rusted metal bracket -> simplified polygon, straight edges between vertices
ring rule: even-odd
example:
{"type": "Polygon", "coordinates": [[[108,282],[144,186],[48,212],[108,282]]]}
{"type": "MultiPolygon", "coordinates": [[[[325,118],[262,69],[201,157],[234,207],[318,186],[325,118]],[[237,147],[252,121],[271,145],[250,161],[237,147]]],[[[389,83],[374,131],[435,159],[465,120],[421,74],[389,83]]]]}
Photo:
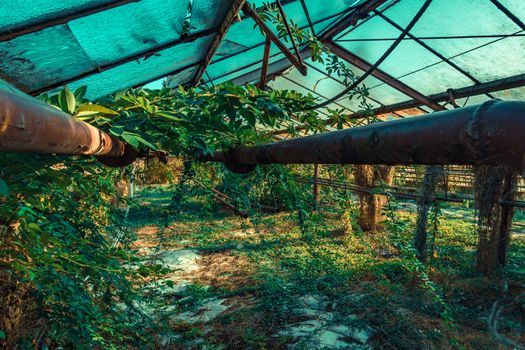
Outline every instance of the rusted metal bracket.
{"type": "Polygon", "coordinates": [[[422,118],[409,118],[357,127],[259,146],[236,149],[228,152],[217,152],[211,160],[223,162],[233,172],[246,171],[258,164],[376,164],[397,165],[401,164],[442,165],[456,164],[465,165],[503,165],[519,170],[523,175],[525,155],[525,144],[523,137],[525,133],[525,102],[512,101],[508,102],[490,100],[481,105],[437,112],[422,118]]]}
{"type": "Polygon", "coordinates": [[[290,61],[299,71],[303,75],[307,75],[307,69],[305,65],[297,59],[297,58],[279,38],[265,23],[246,1],[243,7],[243,11],[252,18],[261,29],[264,33],[284,54],[290,61]]]}

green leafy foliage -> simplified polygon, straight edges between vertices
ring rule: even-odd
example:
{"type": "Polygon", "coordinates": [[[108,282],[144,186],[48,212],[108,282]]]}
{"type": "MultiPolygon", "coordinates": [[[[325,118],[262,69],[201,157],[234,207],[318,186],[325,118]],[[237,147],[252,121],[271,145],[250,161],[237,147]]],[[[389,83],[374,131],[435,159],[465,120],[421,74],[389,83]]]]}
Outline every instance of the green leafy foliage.
{"type": "MultiPolygon", "coordinates": [[[[3,154],[0,160],[0,231],[2,242],[0,249],[0,266],[10,277],[0,286],[10,293],[24,295],[24,303],[32,312],[23,313],[36,326],[23,329],[22,334],[2,331],[6,344],[28,346],[35,341],[70,348],[86,349],[149,348],[156,343],[150,338],[159,324],[146,317],[138,306],[151,302],[140,290],[138,281],[167,272],[160,265],[140,263],[134,250],[122,243],[115,245],[113,240],[122,230],[117,223],[122,220],[122,213],[114,206],[120,202],[115,187],[121,172],[106,168],[90,159],[77,157],[3,154]]],[[[316,112],[303,112],[314,100],[310,97],[287,91],[263,91],[252,86],[240,87],[230,83],[204,89],[153,90],[139,89],[118,93],[93,103],[85,98],[86,88],[82,87],[73,92],[65,88],[55,95],[42,95],[42,100],[125,141],[137,150],[162,149],[172,154],[195,158],[223,149],[269,141],[271,129],[290,125],[293,119],[309,120],[316,127],[316,112]]],[[[10,324],[5,329],[15,329],[17,325],[10,324]]],[[[8,322],[10,315],[5,315],[2,322],[8,322]]]]}

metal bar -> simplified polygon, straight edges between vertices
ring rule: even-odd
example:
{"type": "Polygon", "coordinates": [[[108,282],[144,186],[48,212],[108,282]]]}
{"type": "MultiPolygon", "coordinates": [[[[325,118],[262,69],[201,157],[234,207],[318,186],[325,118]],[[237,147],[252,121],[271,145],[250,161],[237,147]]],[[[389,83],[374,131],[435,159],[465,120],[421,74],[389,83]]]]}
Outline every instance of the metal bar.
{"type": "MultiPolygon", "coordinates": [[[[427,40],[445,40],[464,39],[487,38],[502,38],[517,37],[521,37],[525,36],[525,33],[512,33],[510,34],[476,35],[465,35],[443,36],[422,36],[416,37],[412,36],[408,36],[402,39],[404,41],[427,40]]],[[[393,41],[398,38],[354,38],[352,39],[338,39],[334,42],[364,42],[387,41],[393,41]]],[[[379,14],[382,12],[376,12],[379,14]]]]}
{"type": "Polygon", "coordinates": [[[386,2],[386,0],[370,0],[365,3],[344,17],[338,22],[325,32],[319,39],[322,41],[332,38],[347,28],[356,24],[358,20],[366,18],[371,12],[386,2]]]}
{"type": "Polygon", "coordinates": [[[55,89],[84,78],[118,67],[127,63],[149,57],[161,51],[178,45],[184,43],[188,43],[217,32],[217,29],[207,29],[209,30],[202,31],[164,44],[139,53],[131,55],[109,64],[97,67],[96,69],[91,70],[69,79],[63,80],[30,92],[31,95],[35,96],[47,91],[55,89]]]}
{"type": "MultiPolygon", "coordinates": [[[[434,49],[418,38],[413,35],[409,32],[407,33],[407,37],[414,39],[416,42],[428,50],[443,61],[453,68],[477,84],[482,83],[476,78],[440,53],[434,49]]],[[[390,24],[397,28],[399,30],[403,30],[403,28],[386,16],[376,10],[375,13],[390,24]]],[[[492,95],[488,97],[493,98],[492,95]]]]}
{"type": "MultiPolygon", "coordinates": [[[[319,185],[347,190],[351,190],[357,192],[374,194],[391,195],[398,198],[413,200],[417,200],[417,192],[420,190],[416,188],[403,188],[406,190],[410,190],[411,193],[396,192],[398,186],[386,186],[386,188],[375,188],[359,186],[352,183],[342,182],[338,182],[327,179],[321,178],[316,181],[320,184],[319,185]]],[[[465,201],[473,201],[475,196],[459,193],[438,193],[434,198],[438,201],[457,203],[462,203],[465,201]]],[[[525,202],[513,200],[502,200],[498,200],[498,204],[505,207],[514,207],[525,208],[525,202]]],[[[299,182],[309,184],[313,182],[312,179],[297,177],[295,178],[299,182]]]]}
{"type": "MultiPolygon", "coordinates": [[[[449,91],[451,91],[456,99],[485,94],[488,93],[525,86],[525,74],[520,74],[518,75],[472,86],[456,89],[450,89],[446,91],[428,96],[429,99],[435,102],[443,102],[448,100],[450,95],[449,91]]],[[[394,104],[387,106],[374,109],[373,112],[377,115],[394,112],[417,107],[424,104],[417,100],[412,100],[394,104]]],[[[361,117],[358,113],[348,117],[356,119],[361,117]]]]}
{"type": "Polygon", "coordinates": [[[306,75],[307,70],[305,66],[297,59],[287,47],[286,45],[282,43],[278,36],[272,32],[272,31],[251,7],[247,1],[243,7],[243,11],[251,17],[257,24],[265,34],[267,38],[273,41],[276,45],[285,55],[290,61],[299,71],[301,74],[306,75]]]}
{"type": "Polygon", "coordinates": [[[139,2],[141,0],[118,0],[105,4],[86,9],[72,14],[66,15],[37,23],[28,27],[24,27],[6,32],[0,34],[0,42],[11,40],[18,37],[40,31],[47,28],[67,23],[70,21],[114,8],[135,2],[139,2]]]}
{"type": "Polygon", "coordinates": [[[290,37],[291,42],[297,58],[300,63],[303,64],[302,59],[294,37],[288,22],[285,12],[281,3],[280,0],[277,0],[276,2],[283,21],[289,37],[290,37]]]}
{"type": "Polygon", "coordinates": [[[200,61],[193,63],[183,67],[181,67],[167,73],[163,73],[152,78],[150,78],[140,83],[134,85],[133,88],[136,88],[150,83],[169,76],[178,74],[185,70],[199,65],[203,61],[200,61]]]}
{"type": "MultiPolygon", "coordinates": [[[[296,85],[306,90],[311,93],[316,95],[326,100],[328,98],[320,93],[313,90],[307,87],[302,84],[295,81],[285,76],[282,76],[283,79],[287,80],[296,85]]],[[[340,107],[345,110],[352,112],[354,112],[352,110],[337,102],[334,102],[332,103],[340,107]]]]}
{"type": "MultiPolygon", "coordinates": [[[[234,54],[229,56],[218,58],[213,62],[214,64],[232,58],[232,56],[240,54],[257,48],[265,44],[265,42],[258,44],[240,50],[234,54]]],[[[244,69],[248,67],[257,65],[260,62],[254,62],[250,64],[246,65],[245,64],[242,68],[238,68],[227,73],[218,76],[213,79],[219,79],[232,73],[244,69]]],[[[340,15],[346,11],[343,11],[327,17],[313,22],[314,25],[322,22],[336,17],[340,15]]],[[[306,47],[300,50],[303,59],[311,56],[309,47],[306,47]],[[304,52],[308,52],[307,56],[304,52]]],[[[257,78],[258,78],[260,74],[260,70],[256,69],[255,70],[245,74],[249,75],[256,72],[257,78]]],[[[299,28],[302,30],[309,26],[303,26],[299,28]]],[[[288,68],[294,65],[288,65],[287,68],[288,68]]],[[[256,80],[256,78],[249,80],[250,81],[256,80]]],[[[269,56],[273,57],[277,54],[269,56]]],[[[287,58],[286,60],[288,63],[289,61],[287,58]]]]}
{"type": "Polygon", "coordinates": [[[203,61],[199,66],[193,79],[191,83],[194,86],[198,85],[204,72],[207,68],[211,62],[218,48],[222,42],[228,30],[238,15],[240,11],[246,0],[234,0],[232,5],[225,18],[219,28],[218,32],[211,45],[203,61]]]}
{"type": "Polygon", "coordinates": [[[269,59],[271,45],[271,41],[267,37],[264,49],[263,60],[259,85],[262,89],[266,84],[269,59]]]}
{"type": "MultiPolygon", "coordinates": [[[[371,75],[418,101],[434,110],[443,110],[443,107],[417,91],[381,70],[377,68],[371,72],[371,75]]],[[[372,65],[359,57],[351,53],[347,50],[328,39],[325,44],[333,53],[362,70],[367,71],[372,67],[372,65]]]]}
{"type": "Polygon", "coordinates": [[[308,9],[306,5],[305,0],[300,0],[303,11],[307,19],[307,21],[312,32],[312,35],[316,36],[314,26],[311,19],[308,9]]]}
{"type": "MultiPolygon", "coordinates": [[[[269,64],[267,76],[271,76],[280,72],[284,72],[292,66],[287,58],[282,59],[269,64]]],[[[258,67],[252,71],[241,75],[233,79],[232,81],[239,85],[242,85],[256,80],[260,77],[262,68],[258,67]]],[[[311,48],[306,48],[300,51],[303,59],[310,57],[311,53],[311,48]]],[[[242,69],[257,65],[260,62],[256,62],[245,66],[242,69]]],[[[277,55],[270,55],[270,59],[271,58],[277,55]]],[[[214,78],[217,79],[223,77],[221,76],[214,78]]]]}
{"type": "Polygon", "coordinates": [[[491,0],[492,3],[502,12],[517,25],[523,30],[525,30],[525,23],[522,22],[514,13],[509,10],[502,4],[497,0],[491,0]]]}
{"type": "Polygon", "coordinates": [[[122,157],[130,149],[124,142],[112,137],[99,129],[19,91],[7,86],[0,87],[0,152],[29,152],[49,154],[90,155],[113,157],[122,157]]]}
{"type": "Polygon", "coordinates": [[[222,162],[233,171],[242,172],[251,171],[256,164],[376,164],[397,165],[401,164],[442,165],[454,164],[471,165],[504,165],[518,170],[523,174],[525,155],[525,141],[522,136],[525,132],[525,102],[507,102],[490,100],[481,105],[437,112],[422,118],[409,118],[357,127],[264,145],[236,149],[225,152],[217,152],[214,156],[207,159],[222,162]]]}
{"type": "MultiPolygon", "coordinates": [[[[428,96],[428,98],[436,103],[446,101],[449,99],[451,90],[456,99],[485,94],[488,93],[525,86],[525,74],[520,74],[518,75],[472,86],[456,89],[450,89],[446,91],[428,96]]],[[[422,101],[415,100],[406,101],[374,109],[372,112],[375,115],[379,115],[388,113],[392,113],[418,107],[423,105],[422,101]]],[[[359,119],[364,118],[361,114],[356,113],[345,117],[348,119],[359,119]]],[[[272,132],[273,135],[287,134],[288,130],[280,130],[272,132]]],[[[333,121],[329,119],[325,122],[329,124],[333,121]]]]}
{"type": "MultiPolygon", "coordinates": [[[[306,65],[322,74],[328,78],[329,78],[343,85],[344,86],[345,85],[344,82],[332,76],[326,72],[322,70],[311,64],[306,63],[306,65]]],[[[384,104],[378,100],[375,99],[370,96],[367,96],[367,98],[382,106],[384,106],[384,104]]],[[[401,118],[405,118],[403,116],[396,113],[394,113],[397,117],[401,118]]],[[[345,98],[343,98],[335,102],[338,102],[344,99],[345,98]]]]}

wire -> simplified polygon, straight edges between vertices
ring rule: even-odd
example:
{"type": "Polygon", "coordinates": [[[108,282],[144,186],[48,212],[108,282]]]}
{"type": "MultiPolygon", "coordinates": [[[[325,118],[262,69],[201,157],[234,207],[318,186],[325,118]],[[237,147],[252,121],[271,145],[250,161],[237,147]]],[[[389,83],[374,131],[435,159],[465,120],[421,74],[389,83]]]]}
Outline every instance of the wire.
{"type": "Polygon", "coordinates": [[[392,52],[399,44],[404,38],[407,34],[414,26],[422,16],[429,6],[433,0],[426,0],[423,5],[408,25],[402,32],[400,35],[385,52],[360,78],[355,81],[348,87],[340,93],[325,101],[316,105],[309,107],[308,110],[324,107],[329,104],[337,100],[342,97],[348,93],[365,80],[392,52]]]}

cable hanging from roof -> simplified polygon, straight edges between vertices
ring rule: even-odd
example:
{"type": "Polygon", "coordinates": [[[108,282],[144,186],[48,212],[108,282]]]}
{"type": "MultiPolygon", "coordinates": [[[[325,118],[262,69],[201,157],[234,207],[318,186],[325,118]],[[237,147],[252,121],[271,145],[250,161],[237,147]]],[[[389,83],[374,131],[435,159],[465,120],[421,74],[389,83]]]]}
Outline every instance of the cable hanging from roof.
{"type": "Polygon", "coordinates": [[[347,94],[365,80],[392,52],[394,50],[423,15],[433,0],[426,0],[425,2],[408,25],[402,32],[400,35],[385,52],[362,76],[341,92],[329,99],[323,102],[310,107],[307,109],[310,110],[315,109],[327,106],[329,104],[337,100],[347,94]]]}

